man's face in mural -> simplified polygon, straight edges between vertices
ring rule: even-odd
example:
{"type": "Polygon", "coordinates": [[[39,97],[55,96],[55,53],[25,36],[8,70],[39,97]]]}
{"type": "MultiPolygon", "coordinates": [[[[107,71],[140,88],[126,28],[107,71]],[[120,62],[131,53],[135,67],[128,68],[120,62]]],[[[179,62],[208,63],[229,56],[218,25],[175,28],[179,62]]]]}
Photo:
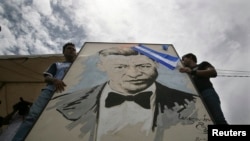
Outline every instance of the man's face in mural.
{"type": "Polygon", "coordinates": [[[109,84],[113,90],[123,93],[128,93],[133,94],[141,91],[144,90],[150,86],[156,79],[158,75],[156,67],[157,67],[157,65],[154,61],[143,55],[133,55],[129,56],[117,55],[109,55],[105,57],[101,57],[101,69],[106,72],[110,80],[109,84]]]}

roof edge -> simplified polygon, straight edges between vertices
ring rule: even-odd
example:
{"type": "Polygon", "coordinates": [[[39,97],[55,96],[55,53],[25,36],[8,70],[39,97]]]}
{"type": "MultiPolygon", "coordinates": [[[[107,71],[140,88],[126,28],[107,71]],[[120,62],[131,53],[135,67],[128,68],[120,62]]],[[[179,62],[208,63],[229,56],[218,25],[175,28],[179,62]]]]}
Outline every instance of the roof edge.
{"type": "Polygon", "coordinates": [[[0,56],[0,59],[4,60],[5,59],[12,59],[27,58],[32,58],[45,57],[49,57],[56,56],[61,57],[64,55],[62,54],[42,54],[40,55],[6,55],[0,56]]]}

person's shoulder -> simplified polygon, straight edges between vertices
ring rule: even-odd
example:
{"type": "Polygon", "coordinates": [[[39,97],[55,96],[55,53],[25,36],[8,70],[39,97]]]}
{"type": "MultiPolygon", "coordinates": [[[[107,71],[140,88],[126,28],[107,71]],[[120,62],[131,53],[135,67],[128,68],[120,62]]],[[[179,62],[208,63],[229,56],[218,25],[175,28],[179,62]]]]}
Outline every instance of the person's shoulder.
{"type": "Polygon", "coordinates": [[[199,64],[198,65],[200,68],[213,67],[213,66],[210,62],[206,61],[204,61],[199,64]]]}
{"type": "Polygon", "coordinates": [[[60,61],[52,63],[55,64],[60,64],[58,65],[63,64],[71,64],[71,62],[63,61],[58,62],[60,61]]]}
{"type": "Polygon", "coordinates": [[[202,61],[200,64],[200,65],[205,64],[212,64],[210,62],[206,61],[202,61]]]}
{"type": "Polygon", "coordinates": [[[53,69],[57,67],[57,62],[54,62],[50,64],[49,68],[53,68],[53,69]]]}
{"type": "Polygon", "coordinates": [[[49,65],[51,66],[56,66],[57,62],[54,62],[49,65]]]}

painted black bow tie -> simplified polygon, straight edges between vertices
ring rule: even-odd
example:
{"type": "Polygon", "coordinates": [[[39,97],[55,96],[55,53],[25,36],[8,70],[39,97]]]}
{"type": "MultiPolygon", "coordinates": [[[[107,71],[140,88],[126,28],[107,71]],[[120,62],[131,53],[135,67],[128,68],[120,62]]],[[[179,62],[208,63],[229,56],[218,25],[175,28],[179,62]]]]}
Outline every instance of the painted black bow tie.
{"type": "Polygon", "coordinates": [[[130,96],[125,96],[117,93],[111,92],[108,95],[108,96],[105,101],[105,106],[109,108],[110,107],[122,104],[125,101],[133,101],[143,107],[143,108],[150,109],[150,97],[152,94],[152,92],[144,92],[137,94],[134,96],[128,95],[130,96]]]}

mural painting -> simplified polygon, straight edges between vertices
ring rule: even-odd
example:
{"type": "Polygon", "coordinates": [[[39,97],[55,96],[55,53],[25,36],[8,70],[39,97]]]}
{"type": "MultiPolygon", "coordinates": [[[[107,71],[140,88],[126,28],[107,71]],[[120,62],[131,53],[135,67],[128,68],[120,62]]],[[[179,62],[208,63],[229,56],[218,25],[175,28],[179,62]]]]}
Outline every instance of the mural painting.
{"type": "Polygon", "coordinates": [[[77,58],[65,76],[64,81],[67,85],[67,89],[61,93],[55,93],[29,134],[26,139],[28,141],[40,139],[40,140],[83,141],[136,141],[140,140],[147,141],[200,141],[207,140],[207,125],[213,123],[204,105],[189,76],[178,71],[178,67],[182,66],[176,51],[172,44],[147,44],[125,43],[104,43],[86,42],[80,51],[77,58]]]}

